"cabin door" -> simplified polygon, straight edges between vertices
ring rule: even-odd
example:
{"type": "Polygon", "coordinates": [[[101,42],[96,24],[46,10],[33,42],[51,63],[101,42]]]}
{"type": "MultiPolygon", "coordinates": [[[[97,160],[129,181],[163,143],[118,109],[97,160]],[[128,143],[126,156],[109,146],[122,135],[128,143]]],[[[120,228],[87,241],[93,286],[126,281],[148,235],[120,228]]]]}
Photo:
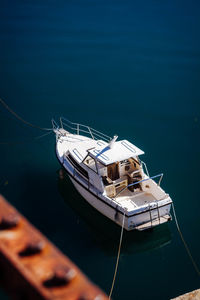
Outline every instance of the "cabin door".
{"type": "Polygon", "coordinates": [[[118,179],[119,177],[119,163],[115,163],[108,165],[107,170],[107,175],[112,181],[113,179],[113,181],[118,179]]]}

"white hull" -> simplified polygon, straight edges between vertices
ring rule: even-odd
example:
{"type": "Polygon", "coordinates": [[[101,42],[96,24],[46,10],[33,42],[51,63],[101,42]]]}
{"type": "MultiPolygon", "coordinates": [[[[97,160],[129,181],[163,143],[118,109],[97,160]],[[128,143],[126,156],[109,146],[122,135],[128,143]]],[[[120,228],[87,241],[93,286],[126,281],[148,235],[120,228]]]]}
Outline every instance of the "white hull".
{"type": "MultiPolygon", "coordinates": [[[[125,216],[124,227],[127,231],[131,230],[136,229],[140,230],[148,229],[147,226],[150,228],[157,225],[164,223],[169,220],[162,220],[162,216],[169,215],[170,213],[171,203],[164,206],[157,208],[138,214],[134,216],[125,216]],[[150,224],[144,227],[146,228],[143,229],[142,225],[147,223],[150,224]],[[160,222],[158,221],[160,215],[160,222]],[[142,227],[140,228],[136,228],[140,226],[142,227]]],[[[117,224],[121,226],[122,226],[123,220],[123,213],[116,210],[116,208],[113,208],[108,205],[92,194],[78,183],[70,176],[69,176],[72,182],[77,190],[87,202],[105,216],[107,217],[117,224]]]]}
{"type": "MultiPolygon", "coordinates": [[[[101,213],[116,223],[120,225],[122,224],[123,218],[123,214],[121,213],[117,213],[115,209],[109,206],[105,203],[100,200],[84,188],[78,184],[75,180],[70,177],[71,180],[77,190],[87,202],[91,205],[101,213]]],[[[128,230],[128,219],[126,216],[125,219],[124,227],[128,230]]]]}
{"type": "MultiPolygon", "coordinates": [[[[143,230],[148,229],[166,222],[170,220],[170,211],[172,200],[154,181],[141,170],[143,173],[143,180],[141,180],[141,190],[134,192],[130,190],[122,191],[120,195],[113,194],[113,189],[114,185],[103,185],[103,174],[99,175],[100,174],[82,163],[89,150],[95,148],[94,146],[102,142],[79,135],[73,135],[62,129],[55,129],[57,139],[56,150],[57,157],[61,164],[65,169],[75,187],[87,202],[105,216],[122,227],[124,215],[125,217],[124,228],[128,231],[135,229],[138,230],[143,230]],[[82,144],[87,149],[83,150],[82,144]]],[[[127,177],[125,176],[119,181],[114,183],[116,187],[123,188],[124,184],[127,188],[127,177]]],[[[134,148],[126,141],[122,141],[120,146],[127,147],[130,151],[134,148]]],[[[105,172],[106,167],[101,168],[101,172],[105,172]]],[[[122,165],[121,172],[125,172],[126,171],[122,165]]],[[[106,159],[106,155],[102,156],[106,159]]],[[[91,167],[94,168],[95,164],[91,167]]]]}

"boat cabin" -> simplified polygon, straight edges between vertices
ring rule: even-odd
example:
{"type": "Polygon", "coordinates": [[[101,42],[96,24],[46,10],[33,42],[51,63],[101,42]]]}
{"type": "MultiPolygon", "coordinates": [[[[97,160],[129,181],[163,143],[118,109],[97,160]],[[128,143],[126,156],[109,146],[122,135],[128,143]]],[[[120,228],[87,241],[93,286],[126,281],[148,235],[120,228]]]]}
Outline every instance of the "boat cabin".
{"type": "MultiPolygon", "coordinates": [[[[108,197],[115,197],[119,191],[131,183],[137,182],[142,179],[142,169],[138,155],[145,153],[127,140],[122,140],[115,142],[111,145],[107,143],[100,141],[94,141],[94,146],[90,148],[83,147],[84,142],[81,149],[79,146],[79,150],[77,153],[77,147],[70,151],[69,152],[68,157],[70,161],[79,173],[91,183],[95,188],[101,192],[105,192],[108,197]]],[[[129,188],[130,192],[141,188],[139,183],[129,188]]],[[[84,145],[87,146],[87,143],[84,145]]]]}
{"type": "MultiPolygon", "coordinates": [[[[88,150],[88,154],[83,162],[86,166],[97,173],[102,180],[103,186],[106,192],[107,196],[112,197],[116,197],[117,193],[129,184],[141,180],[142,176],[142,170],[138,156],[144,153],[144,152],[126,140],[122,140],[114,143],[111,148],[109,145],[100,148],[96,148],[88,150]]],[[[133,191],[136,189],[140,188],[140,184],[129,187],[129,190],[133,191]]]]}

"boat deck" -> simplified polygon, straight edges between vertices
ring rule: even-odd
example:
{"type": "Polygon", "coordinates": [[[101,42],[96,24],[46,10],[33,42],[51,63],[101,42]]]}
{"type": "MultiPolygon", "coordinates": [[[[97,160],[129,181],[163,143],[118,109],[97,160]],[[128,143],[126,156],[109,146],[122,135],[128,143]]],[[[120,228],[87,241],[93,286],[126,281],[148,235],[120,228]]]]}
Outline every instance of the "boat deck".
{"type": "Polygon", "coordinates": [[[152,202],[156,201],[156,198],[151,194],[146,192],[140,191],[135,191],[134,193],[128,190],[126,190],[119,194],[116,198],[115,200],[124,207],[125,207],[129,210],[132,210],[136,208],[152,202]]]}

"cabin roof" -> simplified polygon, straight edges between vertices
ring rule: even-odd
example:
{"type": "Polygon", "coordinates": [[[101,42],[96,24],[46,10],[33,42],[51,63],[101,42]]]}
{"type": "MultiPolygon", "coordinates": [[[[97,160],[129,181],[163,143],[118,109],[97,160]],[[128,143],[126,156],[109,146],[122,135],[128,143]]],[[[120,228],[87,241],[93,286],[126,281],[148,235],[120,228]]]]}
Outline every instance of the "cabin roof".
{"type": "Polygon", "coordinates": [[[108,143],[102,140],[94,140],[86,137],[75,135],[68,135],[62,143],[62,147],[63,151],[68,147],[69,151],[73,157],[77,160],[80,164],[87,154],[89,154],[103,164],[108,165],[118,161],[120,161],[143,154],[145,153],[133,144],[126,140],[122,140],[114,142],[113,146],[114,147],[110,148],[108,143]],[[66,142],[67,144],[69,146],[66,146],[66,142]]]}
{"type": "Polygon", "coordinates": [[[140,149],[128,141],[126,140],[122,140],[120,141],[115,142],[112,148],[110,148],[108,143],[106,143],[102,146],[95,147],[94,149],[90,149],[88,152],[89,154],[105,165],[108,165],[118,161],[120,161],[143,154],[145,153],[140,149]]]}
{"type": "Polygon", "coordinates": [[[70,153],[75,159],[77,162],[81,163],[82,161],[87,155],[89,151],[88,150],[92,148],[106,147],[107,143],[101,140],[95,140],[84,136],[72,135],[68,135],[66,140],[62,144],[63,149],[68,148],[70,153]],[[66,145],[65,143],[67,143],[67,147],[66,145]]]}

